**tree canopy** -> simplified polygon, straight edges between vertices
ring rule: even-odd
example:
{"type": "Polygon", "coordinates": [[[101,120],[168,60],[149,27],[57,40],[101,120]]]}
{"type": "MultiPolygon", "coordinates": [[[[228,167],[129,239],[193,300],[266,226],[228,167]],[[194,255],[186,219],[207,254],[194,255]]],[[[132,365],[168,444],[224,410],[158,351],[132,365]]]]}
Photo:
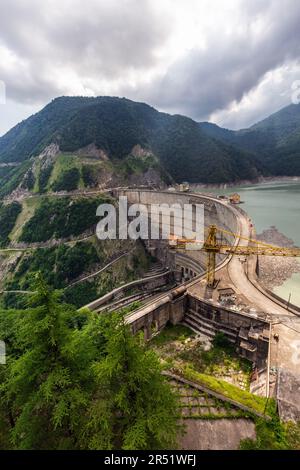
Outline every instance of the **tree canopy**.
{"type": "Polygon", "coordinates": [[[77,312],[72,306],[62,303],[57,292],[51,291],[39,274],[36,281],[36,293],[31,296],[27,310],[0,310],[0,336],[7,346],[7,364],[0,367],[0,445],[2,449],[145,449],[174,447],[179,429],[177,398],[162,374],[158,357],[141,342],[139,336],[133,336],[122,315],[118,314],[98,316],[89,312],[77,312]]]}

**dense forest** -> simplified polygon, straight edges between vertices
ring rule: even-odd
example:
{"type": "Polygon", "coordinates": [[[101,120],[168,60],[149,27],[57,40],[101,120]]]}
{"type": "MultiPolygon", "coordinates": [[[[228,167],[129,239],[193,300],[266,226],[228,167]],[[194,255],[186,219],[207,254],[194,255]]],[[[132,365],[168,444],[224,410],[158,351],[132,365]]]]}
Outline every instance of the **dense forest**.
{"type": "Polygon", "coordinates": [[[0,205],[0,248],[6,247],[9,243],[9,235],[13,228],[15,224],[17,217],[21,213],[22,207],[18,202],[14,202],[7,205],[0,205]]]}
{"type": "Polygon", "coordinates": [[[57,292],[51,291],[40,275],[36,277],[35,292],[31,297],[26,310],[0,310],[0,334],[7,347],[7,365],[0,368],[0,449],[30,449],[34,450],[57,449],[162,449],[175,448],[179,429],[178,420],[179,415],[177,398],[161,372],[161,366],[155,353],[140,342],[139,336],[132,336],[129,327],[125,325],[122,314],[96,316],[89,312],[77,312],[73,307],[62,303],[57,292]]]}
{"type": "Polygon", "coordinates": [[[22,233],[19,240],[27,243],[38,242],[44,242],[52,238],[56,239],[67,238],[71,236],[77,236],[94,227],[97,222],[96,212],[97,208],[100,204],[109,201],[104,197],[100,197],[93,199],[87,199],[83,198],[72,200],[68,197],[53,199],[46,198],[42,200],[34,215],[24,226],[22,233]]]}
{"type": "Polygon", "coordinates": [[[259,169],[264,175],[287,176],[300,176],[300,105],[292,104],[247,129],[236,131],[227,130],[210,123],[200,123],[199,126],[205,133],[211,137],[225,142],[243,150],[252,152],[255,156],[256,161],[259,163],[259,169]]]}
{"type": "Polygon", "coordinates": [[[38,249],[33,253],[24,256],[14,273],[12,280],[6,286],[7,290],[30,290],[32,281],[32,274],[40,272],[48,284],[55,288],[60,289],[67,287],[71,281],[75,279],[84,272],[101,262],[101,258],[92,243],[86,242],[80,242],[73,246],[61,245],[57,247],[38,249]]]}
{"type": "MultiPolygon", "coordinates": [[[[40,112],[19,124],[0,139],[0,162],[25,162],[31,157],[37,156],[48,144],[57,143],[62,152],[74,152],[87,146],[93,144],[107,155],[111,161],[123,160],[137,144],[151,151],[159,160],[166,171],[178,182],[185,180],[193,182],[215,183],[254,179],[259,175],[300,175],[299,143],[300,137],[300,105],[291,105],[248,129],[237,131],[226,130],[210,123],[197,123],[188,117],[162,113],[143,103],[137,103],[124,98],[102,97],[93,98],[81,97],[62,97],[54,100],[40,112]]],[[[72,169],[62,180],[55,183],[54,190],[76,188],[79,176],[78,171],[72,169]]],[[[93,180],[92,168],[85,170],[84,177],[90,184],[93,180]]],[[[22,167],[12,172],[5,180],[17,179],[22,167]]],[[[6,194],[10,187],[5,185],[1,192],[6,194]]]]}
{"type": "MultiPolygon", "coordinates": [[[[256,177],[258,169],[256,160],[251,154],[240,149],[235,149],[232,145],[213,139],[200,129],[199,125],[193,120],[183,116],[173,116],[159,112],[147,105],[124,99],[105,97],[92,98],[70,97],[63,97],[54,100],[40,112],[19,124],[0,139],[0,162],[23,162],[31,157],[36,156],[49,144],[56,143],[62,152],[73,152],[92,144],[104,151],[111,161],[122,161],[137,144],[151,152],[158,158],[166,171],[176,180],[180,182],[184,180],[192,181],[217,182],[256,177]]],[[[71,187],[76,185],[71,182],[79,177],[74,172],[69,179],[71,187]]],[[[56,189],[66,186],[58,181],[56,189]]]]}

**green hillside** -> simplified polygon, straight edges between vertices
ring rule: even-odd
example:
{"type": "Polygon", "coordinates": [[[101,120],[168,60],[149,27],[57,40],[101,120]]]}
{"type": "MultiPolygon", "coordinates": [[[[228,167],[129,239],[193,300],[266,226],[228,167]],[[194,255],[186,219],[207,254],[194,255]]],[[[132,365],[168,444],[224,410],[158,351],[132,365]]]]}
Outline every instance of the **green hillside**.
{"type": "Polygon", "coordinates": [[[231,131],[210,123],[200,123],[199,126],[209,136],[231,144],[236,148],[252,152],[255,156],[257,165],[262,174],[280,176],[300,176],[300,105],[291,104],[247,129],[243,129],[238,131],[231,131]]]}
{"type": "MultiPolygon", "coordinates": [[[[162,113],[143,103],[138,103],[122,98],[101,97],[95,98],[63,97],[54,100],[40,112],[19,124],[0,139],[0,162],[25,162],[29,159],[38,155],[50,144],[57,144],[62,154],[75,153],[91,145],[95,146],[115,168],[132,153],[134,148],[138,147],[153,155],[166,172],[178,182],[185,180],[193,182],[213,182],[232,181],[247,178],[254,178],[257,174],[256,163],[251,155],[210,137],[200,129],[199,124],[187,117],[162,113]]],[[[80,179],[78,172],[74,169],[66,177],[73,188],[80,179]]],[[[23,166],[17,168],[8,180],[12,178],[16,181],[23,166]]],[[[56,188],[61,189],[66,183],[58,181],[56,188]]],[[[44,168],[47,177],[51,169],[44,168]]],[[[7,193],[7,183],[4,179],[5,190],[7,193]]],[[[90,170],[85,170],[86,176],[90,170]]],[[[27,179],[32,184],[31,178],[27,179]]]]}
{"type": "Polygon", "coordinates": [[[95,227],[99,220],[95,212],[100,203],[115,202],[105,194],[98,193],[93,196],[84,197],[79,195],[57,197],[42,195],[31,196],[19,202],[6,202],[0,205],[0,291],[6,291],[0,298],[0,306],[9,307],[26,307],[27,297],[14,291],[30,291],[36,275],[40,271],[49,286],[63,291],[63,297],[70,303],[80,307],[108,292],[115,287],[140,277],[147,268],[150,261],[142,244],[127,240],[111,240],[99,241],[95,234],[95,227]],[[114,262],[110,267],[110,262],[118,258],[123,254],[127,255],[114,262]],[[6,251],[13,247],[16,251],[6,251]]]}
{"type": "Polygon", "coordinates": [[[17,188],[37,193],[68,191],[117,184],[156,184],[159,180],[167,184],[174,180],[178,182],[184,181],[210,183],[233,182],[248,179],[254,179],[261,175],[300,175],[299,143],[300,139],[300,105],[291,105],[249,128],[238,131],[231,131],[210,123],[198,123],[187,117],[162,113],[143,103],[134,102],[124,98],[104,97],[91,98],[83,97],[62,97],[54,100],[40,112],[19,124],[0,139],[0,198],[7,195],[17,188]],[[15,163],[14,167],[2,167],[6,162],[15,163]]]}

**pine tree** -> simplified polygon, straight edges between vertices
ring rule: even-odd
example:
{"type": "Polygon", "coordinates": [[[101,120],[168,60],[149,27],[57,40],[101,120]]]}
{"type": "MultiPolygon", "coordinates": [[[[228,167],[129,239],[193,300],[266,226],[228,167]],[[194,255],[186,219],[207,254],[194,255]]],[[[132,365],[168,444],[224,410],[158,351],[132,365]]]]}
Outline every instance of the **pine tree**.
{"type": "Polygon", "coordinates": [[[86,312],[79,313],[72,307],[62,303],[57,292],[51,291],[39,274],[36,284],[36,292],[31,299],[29,308],[22,311],[0,311],[0,335],[8,344],[8,363],[0,369],[0,448],[32,449],[148,449],[174,447],[179,428],[177,399],[162,374],[158,357],[140,341],[138,336],[133,336],[122,315],[116,314],[103,316],[86,312]],[[87,322],[82,326],[84,316],[87,322]],[[80,323],[76,320],[80,315],[80,323]]]}
{"type": "MultiPolygon", "coordinates": [[[[94,365],[96,380],[101,391],[100,401],[106,403],[105,415],[102,408],[98,409],[102,414],[102,430],[105,429],[111,440],[109,446],[113,448],[134,449],[147,449],[174,448],[179,430],[178,419],[178,403],[177,398],[161,372],[161,368],[158,358],[155,353],[144,345],[138,336],[133,336],[123,317],[115,314],[110,319],[110,323],[106,322],[105,327],[102,331],[106,340],[105,347],[105,357],[94,365]]],[[[92,447],[97,448],[97,432],[91,442],[92,447]]],[[[93,410],[94,417],[98,414],[93,410]]],[[[97,402],[95,406],[97,412],[97,402]]]]}
{"type": "Polygon", "coordinates": [[[22,339],[23,351],[15,358],[9,360],[6,373],[0,388],[1,404],[5,403],[9,414],[12,442],[17,449],[38,449],[75,448],[79,446],[76,435],[81,425],[85,409],[88,403],[91,390],[90,384],[91,372],[89,365],[95,354],[80,341],[80,332],[70,329],[67,324],[73,312],[70,307],[60,303],[57,294],[49,290],[40,276],[37,280],[37,292],[31,300],[32,308],[28,309],[23,313],[15,312],[16,317],[22,316],[22,322],[18,322],[19,331],[16,336],[22,339]]]}

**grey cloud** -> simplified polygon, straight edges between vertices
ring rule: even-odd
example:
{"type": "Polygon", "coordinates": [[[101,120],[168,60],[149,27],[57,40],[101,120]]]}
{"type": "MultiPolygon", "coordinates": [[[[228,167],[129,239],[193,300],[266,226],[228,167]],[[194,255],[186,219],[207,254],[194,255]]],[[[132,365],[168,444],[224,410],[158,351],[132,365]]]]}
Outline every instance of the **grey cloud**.
{"type": "Polygon", "coordinates": [[[296,61],[286,66],[280,67],[266,76],[262,82],[248,95],[246,101],[242,101],[238,109],[232,108],[224,109],[212,116],[212,120],[221,126],[232,129],[237,129],[244,128],[265,118],[282,108],[291,104],[293,91],[292,84],[300,79],[300,61],[296,61]]]}
{"type": "Polygon", "coordinates": [[[243,33],[232,34],[227,36],[220,31],[219,36],[211,38],[206,50],[193,50],[185,57],[173,65],[164,76],[146,90],[146,98],[157,106],[172,112],[180,112],[200,120],[208,118],[213,112],[225,108],[234,101],[239,102],[245,94],[257,86],[266,73],[282,64],[300,57],[300,3],[296,0],[285,0],[277,2],[267,1],[244,2],[244,16],[247,20],[243,33]],[[254,33],[253,23],[259,19],[265,27],[261,33],[254,33]]]}
{"type": "MultiPolygon", "coordinates": [[[[300,58],[300,0],[241,0],[237,5],[239,24],[229,35],[225,33],[225,23],[205,32],[207,49],[195,49],[185,53],[183,57],[168,68],[164,76],[150,79],[152,69],[162,70],[164,65],[157,54],[173,33],[172,10],[176,8],[176,2],[169,2],[169,17],[163,16],[159,2],[148,0],[46,0],[11,0],[1,9],[0,26],[0,58],[2,47],[11,52],[14,60],[0,61],[0,79],[6,81],[8,98],[19,103],[41,104],[58,95],[74,93],[74,88],[84,95],[89,90],[97,94],[105,94],[101,83],[110,85],[115,94],[145,101],[165,111],[186,114],[198,120],[208,119],[219,110],[229,109],[232,102],[238,102],[252,90],[256,89],[267,72],[300,58]],[[141,87],[141,77],[148,77],[148,85],[141,87]],[[135,74],[138,78],[136,86],[132,84],[135,74]]],[[[266,106],[259,102],[256,109],[243,110],[243,122],[261,115],[271,104],[272,98],[264,100],[266,106]]],[[[234,122],[236,117],[232,114],[228,122],[234,122]]],[[[275,96],[279,106],[284,101],[275,96]]],[[[186,8],[192,8],[192,3],[186,2],[186,8]]]]}
{"type": "Polygon", "coordinates": [[[63,0],[59,2],[30,0],[26,2],[19,0],[11,0],[1,13],[0,24],[0,47],[5,46],[15,55],[17,62],[14,66],[1,62],[0,67],[0,78],[6,82],[11,98],[21,102],[45,100],[62,93],[68,94],[67,88],[59,79],[59,71],[63,72],[67,66],[83,85],[91,80],[112,80],[123,76],[126,82],[126,75],[133,71],[145,70],[154,65],[156,60],[155,51],[168,37],[169,27],[166,20],[159,16],[149,0],[117,0],[103,1],[91,0],[84,2],[77,0],[63,0]]]}

